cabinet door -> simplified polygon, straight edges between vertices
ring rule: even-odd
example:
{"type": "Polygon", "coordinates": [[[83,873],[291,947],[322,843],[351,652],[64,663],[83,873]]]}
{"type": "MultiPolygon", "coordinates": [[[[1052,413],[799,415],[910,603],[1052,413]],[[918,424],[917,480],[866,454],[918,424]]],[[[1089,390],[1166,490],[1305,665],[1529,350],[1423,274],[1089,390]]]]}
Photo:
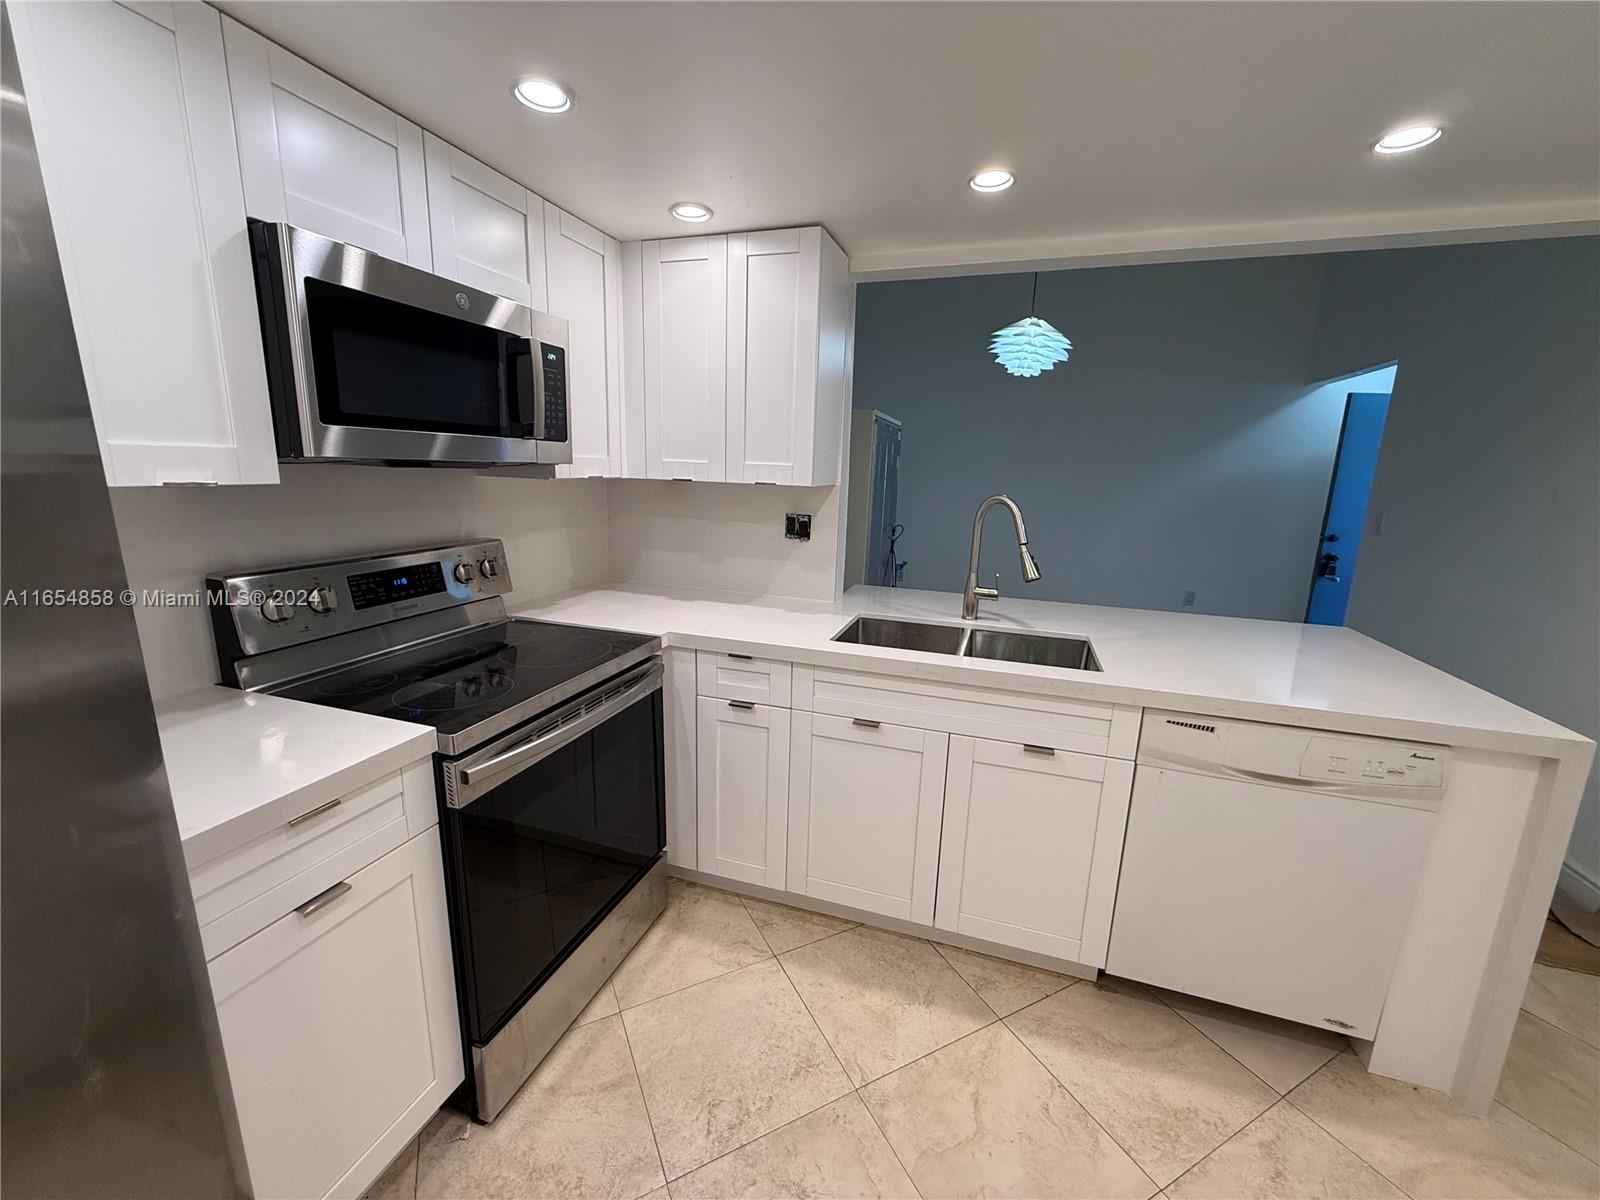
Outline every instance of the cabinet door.
{"type": "Polygon", "coordinates": [[[728,235],[727,419],[728,480],[800,485],[810,482],[816,419],[821,229],[811,228],[728,235]]]}
{"type": "Polygon", "coordinates": [[[1131,788],[1132,762],[957,735],[952,737],[940,859],[936,926],[1096,967],[1104,966],[1131,788]]]}
{"type": "Polygon", "coordinates": [[[141,5],[137,10],[110,3],[14,5],[12,17],[77,340],[108,480],[113,486],[176,483],[276,483],[278,476],[220,27],[217,11],[199,3],[141,5]]]}
{"type": "Polygon", "coordinates": [[[228,77],[232,95],[247,213],[262,220],[287,223],[425,269],[431,268],[426,177],[421,132],[417,126],[227,17],[223,19],[228,77]]]}
{"type": "Polygon", "coordinates": [[[543,201],[526,189],[428,132],[423,134],[427,181],[433,269],[436,273],[542,311],[547,299],[543,201]]]}
{"type": "Polygon", "coordinates": [[[621,476],[623,468],[623,428],[621,364],[621,256],[618,242],[545,201],[544,226],[548,280],[548,312],[569,321],[569,411],[572,463],[557,467],[558,476],[621,476]]]}
{"type": "Polygon", "coordinates": [[[647,471],[649,478],[718,481],[726,480],[726,333],[727,305],[726,236],[644,242],[642,249],[642,299],[646,417],[647,471]]]}
{"type": "Polygon", "coordinates": [[[789,786],[790,713],[787,709],[703,697],[698,700],[698,870],[776,888],[784,888],[789,786]]]}
{"type": "Polygon", "coordinates": [[[919,923],[933,923],[948,734],[807,712],[795,712],[788,852],[788,890],[919,923]]]}
{"type": "Polygon", "coordinates": [[[436,826],[347,878],[348,890],[297,909],[210,962],[211,981],[254,1192],[260,1197],[358,1196],[464,1078],[438,830],[436,826]]]}

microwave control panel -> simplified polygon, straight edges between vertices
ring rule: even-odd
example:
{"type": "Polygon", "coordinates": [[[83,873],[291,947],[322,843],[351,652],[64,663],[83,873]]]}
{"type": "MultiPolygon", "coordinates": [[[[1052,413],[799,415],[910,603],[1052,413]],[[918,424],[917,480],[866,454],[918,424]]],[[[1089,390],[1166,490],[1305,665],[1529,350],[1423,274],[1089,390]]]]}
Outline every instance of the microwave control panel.
{"type": "Polygon", "coordinates": [[[566,352],[563,347],[549,343],[540,343],[544,401],[543,440],[563,442],[568,440],[567,381],[566,352]]]}

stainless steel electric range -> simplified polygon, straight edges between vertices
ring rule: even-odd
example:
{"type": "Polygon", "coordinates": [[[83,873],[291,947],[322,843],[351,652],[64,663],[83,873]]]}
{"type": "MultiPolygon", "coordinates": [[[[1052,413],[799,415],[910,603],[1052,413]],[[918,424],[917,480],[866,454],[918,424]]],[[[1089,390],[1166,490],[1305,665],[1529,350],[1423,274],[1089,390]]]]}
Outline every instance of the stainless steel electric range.
{"type": "Polygon", "coordinates": [[[507,617],[503,597],[512,588],[502,543],[483,540],[430,549],[208,578],[210,609],[224,684],[432,726],[437,732],[436,772],[467,1076],[458,1100],[479,1120],[492,1121],[665,905],[663,733],[659,639],[638,634],[507,617]]]}

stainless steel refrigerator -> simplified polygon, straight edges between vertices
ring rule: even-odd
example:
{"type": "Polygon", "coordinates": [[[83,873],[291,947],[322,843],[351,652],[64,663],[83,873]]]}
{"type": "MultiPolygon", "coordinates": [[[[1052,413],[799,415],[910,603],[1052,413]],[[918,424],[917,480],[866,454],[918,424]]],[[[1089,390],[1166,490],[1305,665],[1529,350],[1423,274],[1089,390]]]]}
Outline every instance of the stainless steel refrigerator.
{"type": "Polygon", "coordinates": [[[0,1190],[10,1197],[224,1197],[249,1195],[245,1162],[132,610],[124,604],[72,603],[67,595],[86,590],[117,595],[127,586],[7,14],[0,9],[0,480],[0,818],[0,1190]]]}

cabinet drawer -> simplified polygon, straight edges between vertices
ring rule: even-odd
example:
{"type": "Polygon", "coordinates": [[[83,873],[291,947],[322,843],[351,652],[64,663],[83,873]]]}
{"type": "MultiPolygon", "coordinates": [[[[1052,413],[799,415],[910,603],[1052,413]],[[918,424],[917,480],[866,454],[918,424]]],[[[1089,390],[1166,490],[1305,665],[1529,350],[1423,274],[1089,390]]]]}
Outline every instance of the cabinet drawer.
{"type": "Polygon", "coordinates": [[[699,651],[697,655],[697,691],[700,696],[752,702],[786,708],[791,706],[791,687],[792,667],[790,663],[735,654],[699,651]]]}
{"type": "Polygon", "coordinates": [[[189,874],[205,951],[208,959],[265,927],[314,895],[393,850],[435,818],[430,764],[424,763],[386,777],[323,805],[313,805],[235,850],[197,866],[189,874]]]}
{"type": "Polygon", "coordinates": [[[261,1197],[358,1196],[463,1077],[438,830],[434,828],[339,882],[339,890],[309,912],[292,911],[209,963],[209,973],[254,1193],[261,1197]]]}
{"type": "Polygon", "coordinates": [[[1085,700],[1011,692],[995,688],[910,679],[834,668],[801,666],[793,670],[792,708],[819,713],[898,723],[924,729],[1132,760],[1137,746],[1141,710],[1137,707],[1085,700]]]}

